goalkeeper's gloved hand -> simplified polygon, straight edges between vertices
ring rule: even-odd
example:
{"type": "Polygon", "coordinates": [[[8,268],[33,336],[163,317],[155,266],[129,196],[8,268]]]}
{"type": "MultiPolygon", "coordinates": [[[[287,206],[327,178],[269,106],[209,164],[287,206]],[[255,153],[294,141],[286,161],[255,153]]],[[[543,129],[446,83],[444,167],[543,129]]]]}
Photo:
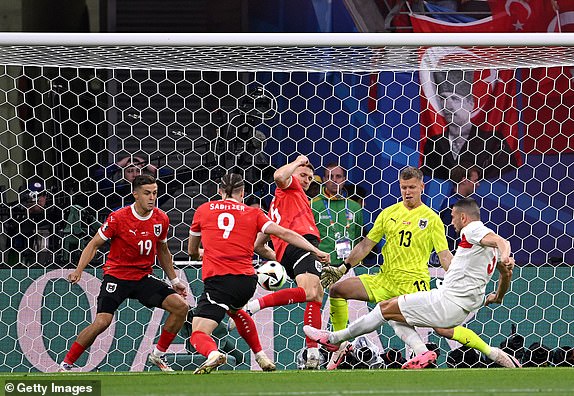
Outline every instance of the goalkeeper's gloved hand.
{"type": "Polygon", "coordinates": [[[347,263],[340,264],[342,265],[336,267],[332,266],[327,266],[323,267],[321,275],[321,284],[324,289],[328,288],[333,284],[337,282],[342,276],[346,274],[351,267],[351,265],[347,263]]]}

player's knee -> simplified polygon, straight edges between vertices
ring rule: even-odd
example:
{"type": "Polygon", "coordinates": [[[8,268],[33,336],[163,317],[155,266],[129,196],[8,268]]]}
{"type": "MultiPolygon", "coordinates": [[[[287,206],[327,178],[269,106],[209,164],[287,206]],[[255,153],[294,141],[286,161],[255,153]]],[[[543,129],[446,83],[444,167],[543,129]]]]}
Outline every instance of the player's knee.
{"type": "Polygon", "coordinates": [[[108,315],[103,316],[99,315],[96,315],[96,317],[93,323],[93,325],[99,333],[103,332],[104,331],[109,327],[112,321],[113,317],[114,316],[108,315]]]}
{"type": "Polygon", "coordinates": [[[189,310],[189,307],[187,303],[184,299],[179,296],[175,294],[167,298],[170,298],[169,310],[168,311],[173,314],[179,317],[186,317],[189,310]]]}
{"type": "Polygon", "coordinates": [[[378,305],[383,315],[386,313],[388,314],[392,313],[392,300],[383,300],[385,301],[381,301],[378,305]]]}
{"type": "Polygon", "coordinates": [[[332,298],[346,298],[345,289],[343,284],[341,283],[336,283],[332,285],[331,285],[329,289],[329,296],[332,298]]]}
{"type": "Polygon", "coordinates": [[[307,287],[305,290],[306,294],[306,300],[309,301],[322,301],[323,295],[323,290],[321,286],[320,285],[315,285],[311,287],[307,287]]]}
{"type": "Polygon", "coordinates": [[[439,335],[446,338],[451,339],[452,339],[453,335],[453,329],[438,328],[434,328],[434,331],[439,335]]]}

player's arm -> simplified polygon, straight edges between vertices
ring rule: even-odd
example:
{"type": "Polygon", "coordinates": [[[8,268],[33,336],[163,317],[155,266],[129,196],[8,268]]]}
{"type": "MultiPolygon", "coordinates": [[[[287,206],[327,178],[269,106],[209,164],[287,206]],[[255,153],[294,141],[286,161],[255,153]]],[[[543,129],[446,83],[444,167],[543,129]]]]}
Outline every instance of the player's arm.
{"type": "Polygon", "coordinates": [[[355,266],[365,258],[371,251],[375,247],[377,243],[373,241],[367,237],[366,237],[354,247],[351,251],[349,255],[342,265],[346,269],[345,273],[350,269],[355,266]]]}
{"type": "Polygon", "coordinates": [[[355,266],[365,258],[377,243],[366,237],[352,249],[349,255],[341,265],[336,267],[324,267],[321,276],[321,283],[324,288],[327,288],[336,282],[352,268],[355,266]]]}
{"type": "Polygon", "coordinates": [[[264,233],[274,235],[282,239],[288,243],[305,250],[315,254],[320,261],[324,263],[329,263],[330,259],[330,254],[320,250],[300,235],[293,231],[283,227],[273,222],[269,222],[267,226],[264,230],[264,233]]]}
{"type": "Polygon", "coordinates": [[[452,252],[447,249],[437,253],[441,265],[445,272],[448,271],[451,261],[453,257],[452,252]]]}
{"type": "Polygon", "coordinates": [[[482,238],[480,242],[481,246],[494,247],[499,249],[500,253],[499,261],[506,265],[511,265],[510,262],[511,247],[509,241],[501,237],[493,232],[490,232],[482,238]]]}
{"type": "Polygon", "coordinates": [[[255,253],[264,258],[270,260],[276,261],[276,257],[275,253],[267,244],[269,237],[267,234],[260,232],[257,236],[256,240],[254,244],[254,249],[255,253]]]}
{"type": "Polygon", "coordinates": [[[506,264],[498,260],[497,267],[500,274],[497,290],[495,293],[492,293],[487,296],[485,302],[485,306],[491,304],[495,303],[499,304],[502,303],[503,298],[510,286],[513,271],[512,271],[515,263],[513,258],[511,256],[506,264]]]}
{"type": "Polygon", "coordinates": [[[203,255],[200,248],[199,248],[201,240],[201,237],[199,236],[190,235],[188,242],[188,253],[191,259],[194,260],[199,260],[201,259],[203,255]]]}
{"type": "Polygon", "coordinates": [[[307,157],[303,155],[299,155],[295,161],[288,163],[277,169],[274,173],[274,180],[276,184],[279,188],[283,189],[289,186],[290,179],[292,175],[299,166],[303,166],[309,163],[309,161],[307,157]]]}
{"type": "Polygon", "coordinates": [[[170,281],[174,290],[183,297],[187,297],[187,288],[185,284],[177,277],[173,264],[173,257],[170,252],[166,242],[158,242],[157,247],[157,254],[159,263],[162,268],[170,281]]]}
{"type": "Polygon", "coordinates": [[[97,251],[106,241],[101,237],[99,233],[96,233],[95,235],[82,251],[77,267],[73,272],[69,274],[67,278],[69,282],[76,284],[81,278],[82,273],[89,263],[94,257],[97,251]]]}

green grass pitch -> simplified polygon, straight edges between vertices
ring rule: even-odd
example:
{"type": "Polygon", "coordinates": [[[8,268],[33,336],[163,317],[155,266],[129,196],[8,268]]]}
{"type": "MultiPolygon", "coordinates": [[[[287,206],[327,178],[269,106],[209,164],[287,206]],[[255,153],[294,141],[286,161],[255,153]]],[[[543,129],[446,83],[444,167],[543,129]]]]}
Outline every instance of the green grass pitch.
{"type": "Polygon", "coordinates": [[[321,395],[489,395],[497,396],[504,395],[574,395],[574,368],[525,368],[523,369],[432,369],[412,371],[398,370],[373,370],[301,371],[291,370],[268,373],[244,371],[219,371],[206,375],[194,375],[190,372],[161,373],[156,371],[137,373],[128,372],[116,373],[102,372],[98,373],[30,374],[17,373],[0,375],[2,382],[24,380],[28,381],[41,380],[101,380],[103,396],[200,395],[232,395],[236,396],[265,395],[279,396],[284,395],[302,396],[321,395]]]}

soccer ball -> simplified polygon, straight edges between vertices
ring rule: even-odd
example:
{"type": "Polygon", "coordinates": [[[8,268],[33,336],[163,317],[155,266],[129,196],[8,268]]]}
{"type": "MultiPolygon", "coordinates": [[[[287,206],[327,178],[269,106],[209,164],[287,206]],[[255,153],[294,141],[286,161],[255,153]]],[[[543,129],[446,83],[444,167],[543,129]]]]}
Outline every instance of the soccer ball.
{"type": "Polygon", "coordinates": [[[266,290],[273,291],[280,289],[284,284],[287,279],[287,274],[285,269],[279,262],[275,261],[269,261],[257,268],[258,282],[261,287],[266,290]]]}

